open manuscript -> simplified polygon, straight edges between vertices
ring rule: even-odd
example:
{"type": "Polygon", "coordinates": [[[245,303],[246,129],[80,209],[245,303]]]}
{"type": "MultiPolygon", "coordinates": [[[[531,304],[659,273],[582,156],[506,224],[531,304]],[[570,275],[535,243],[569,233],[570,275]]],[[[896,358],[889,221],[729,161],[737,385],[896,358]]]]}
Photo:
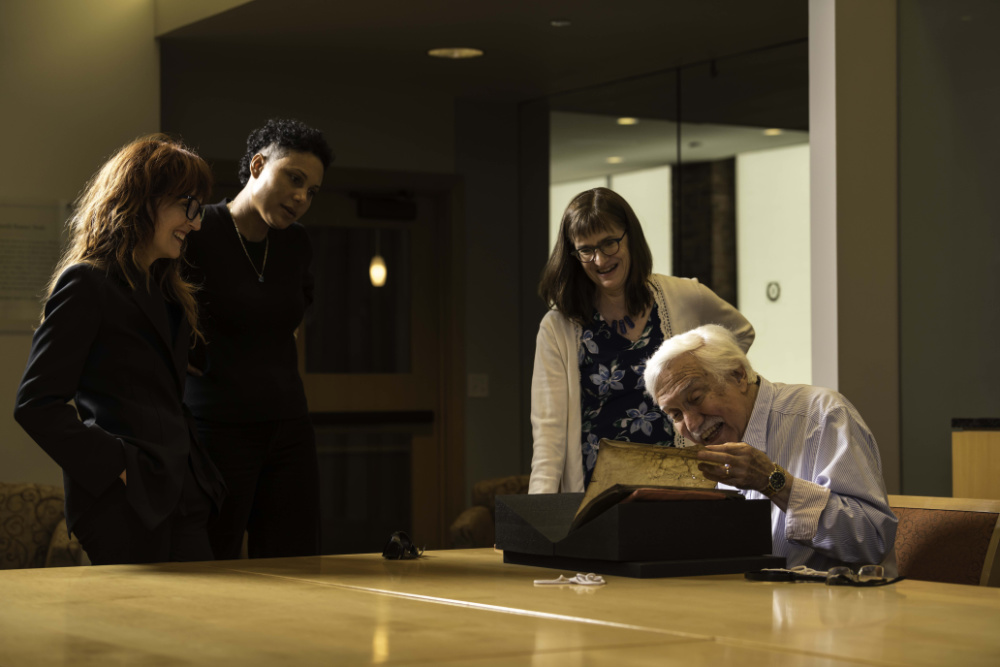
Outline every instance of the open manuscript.
{"type": "Polygon", "coordinates": [[[617,503],[630,500],[723,500],[729,498],[743,498],[738,492],[714,490],[716,483],[705,478],[698,468],[699,460],[696,454],[705,447],[700,445],[686,448],[677,448],[602,439],[599,446],[598,455],[589,485],[574,518],[571,528],[580,526],[617,503]]]}

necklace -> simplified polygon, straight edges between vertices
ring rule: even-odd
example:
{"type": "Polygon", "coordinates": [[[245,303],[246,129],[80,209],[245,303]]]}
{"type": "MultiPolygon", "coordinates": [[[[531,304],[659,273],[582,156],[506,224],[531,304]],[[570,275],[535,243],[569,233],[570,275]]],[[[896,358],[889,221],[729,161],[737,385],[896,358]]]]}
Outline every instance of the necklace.
{"type": "Polygon", "coordinates": [[[230,210],[230,214],[233,221],[236,232],[241,245],[247,258],[250,263],[253,270],[258,277],[258,281],[263,284],[264,280],[263,274],[265,270],[269,247],[269,237],[265,235],[265,250],[261,268],[259,272],[258,272],[254,263],[249,254],[242,235],[230,210]]]}
{"type": "Polygon", "coordinates": [[[627,333],[627,329],[633,329],[635,325],[631,318],[626,314],[623,319],[617,320],[611,320],[609,324],[612,330],[620,332],[624,337],[627,333]]]}

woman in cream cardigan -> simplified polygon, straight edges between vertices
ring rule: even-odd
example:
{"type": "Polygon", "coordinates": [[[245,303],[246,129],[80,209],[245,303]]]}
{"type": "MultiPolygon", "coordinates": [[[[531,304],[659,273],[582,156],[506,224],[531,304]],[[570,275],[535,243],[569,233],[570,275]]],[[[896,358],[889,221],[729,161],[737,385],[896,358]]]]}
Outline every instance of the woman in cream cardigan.
{"type": "Polygon", "coordinates": [[[528,493],[582,492],[589,482],[601,438],[683,447],[671,424],[645,392],[643,373],[646,361],[664,340],[706,323],[721,324],[733,331],[745,352],[754,340],[754,328],[738,311],[696,280],[652,274],[652,257],[639,222],[627,201],[610,189],[598,188],[578,194],[564,212],[557,241],[543,273],[538,294],[552,309],[543,317],[537,337],[531,395],[532,402],[533,454],[528,493]]]}

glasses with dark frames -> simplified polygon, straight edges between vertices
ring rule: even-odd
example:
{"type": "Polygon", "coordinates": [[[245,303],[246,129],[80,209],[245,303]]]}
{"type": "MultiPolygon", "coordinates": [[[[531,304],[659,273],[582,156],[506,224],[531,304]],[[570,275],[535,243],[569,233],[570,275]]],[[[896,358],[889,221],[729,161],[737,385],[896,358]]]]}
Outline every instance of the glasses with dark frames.
{"type": "Polygon", "coordinates": [[[382,555],[385,559],[399,560],[406,559],[415,559],[421,556],[424,550],[414,545],[406,532],[402,531],[396,531],[390,537],[384,548],[382,555]]]}
{"type": "Polygon", "coordinates": [[[587,263],[595,261],[597,249],[606,257],[611,257],[618,253],[620,249],[620,243],[628,232],[624,232],[619,238],[608,238],[603,240],[596,248],[587,246],[575,249],[569,252],[571,255],[583,263],[587,263]]]}
{"type": "Polygon", "coordinates": [[[179,198],[187,201],[186,210],[186,217],[190,220],[195,220],[197,216],[198,216],[202,206],[201,202],[193,196],[187,195],[179,198]]]}

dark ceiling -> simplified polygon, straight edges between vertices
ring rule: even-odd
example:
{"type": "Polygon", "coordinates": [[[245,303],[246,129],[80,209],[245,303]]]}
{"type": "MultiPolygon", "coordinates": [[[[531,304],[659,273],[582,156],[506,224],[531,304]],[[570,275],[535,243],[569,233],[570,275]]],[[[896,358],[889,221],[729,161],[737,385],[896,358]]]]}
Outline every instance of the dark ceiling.
{"type": "Polygon", "coordinates": [[[464,97],[518,102],[695,63],[704,63],[774,45],[801,42],[807,37],[807,5],[804,0],[470,0],[460,1],[377,0],[350,3],[326,0],[256,0],[163,36],[170,50],[181,49],[215,59],[227,58],[240,67],[252,67],[256,62],[287,63],[290,72],[315,71],[317,79],[332,77],[343,83],[372,83],[464,97]],[[426,54],[430,48],[450,46],[476,47],[486,52],[483,58],[459,61],[430,58],[426,54]],[[569,27],[552,27],[552,20],[570,21],[569,27]]]}

